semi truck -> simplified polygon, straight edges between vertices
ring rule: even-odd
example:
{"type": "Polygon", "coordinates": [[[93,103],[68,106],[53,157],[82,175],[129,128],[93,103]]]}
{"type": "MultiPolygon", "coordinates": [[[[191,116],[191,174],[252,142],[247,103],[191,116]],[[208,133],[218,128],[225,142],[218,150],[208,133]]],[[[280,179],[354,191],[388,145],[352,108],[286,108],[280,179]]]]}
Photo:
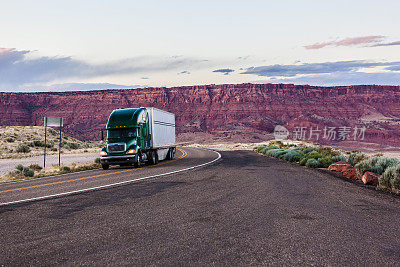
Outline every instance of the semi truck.
{"type": "MultiPolygon", "coordinates": [[[[173,159],[176,151],[175,138],[175,115],[171,113],[152,107],[141,107],[137,108],[116,109],[110,115],[105,129],[107,134],[105,146],[101,149],[100,156],[100,161],[103,169],[107,169],[112,165],[128,166],[131,165],[138,167],[143,163],[156,164],[161,160],[168,160],[173,159]]],[[[101,131],[102,139],[104,141],[104,131],[101,131]]]]}

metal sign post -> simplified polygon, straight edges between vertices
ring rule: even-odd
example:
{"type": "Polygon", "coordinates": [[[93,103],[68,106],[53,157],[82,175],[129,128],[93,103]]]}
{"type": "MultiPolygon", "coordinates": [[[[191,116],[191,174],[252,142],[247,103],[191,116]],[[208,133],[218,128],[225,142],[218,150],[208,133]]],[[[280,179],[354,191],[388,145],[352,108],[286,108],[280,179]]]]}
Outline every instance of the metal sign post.
{"type": "Polygon", "coordinates": [[[47,137],[47,126],[51,127],[51,126],[55,127],[59,127],[60,132],[59,149],[59,167],[61,164],[61,160],[60,156],[61,150],[61,140],[62,136],[61,132],[63,124],[63,118],[61,117],[46,117],[44,118],[45,136],[44,155],[44,169],[46,165],[46,155],[47,137]]]}

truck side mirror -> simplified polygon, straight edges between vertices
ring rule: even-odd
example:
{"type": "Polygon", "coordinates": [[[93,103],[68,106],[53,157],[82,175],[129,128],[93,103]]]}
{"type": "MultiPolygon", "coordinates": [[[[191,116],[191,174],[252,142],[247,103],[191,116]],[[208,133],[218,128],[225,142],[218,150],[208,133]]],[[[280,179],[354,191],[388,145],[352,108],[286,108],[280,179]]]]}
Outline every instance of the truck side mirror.
{"type": "Polygon", "coordinates": [[[105,140],[104,139],[104,131],[105,130],[101,129],[101,141],[105,140]]]}

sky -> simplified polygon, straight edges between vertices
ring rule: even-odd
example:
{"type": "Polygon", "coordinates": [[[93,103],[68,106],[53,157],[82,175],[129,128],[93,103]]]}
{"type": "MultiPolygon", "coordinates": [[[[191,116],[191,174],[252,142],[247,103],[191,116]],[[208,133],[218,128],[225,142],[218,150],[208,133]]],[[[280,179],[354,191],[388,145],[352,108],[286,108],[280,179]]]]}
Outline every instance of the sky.
{"type": "Polygon", "coordinates": [[[238,1],[232,0],[170,1],[100,0],[61,1],[47,0],[18,0],[12,1],[0,0],[0,91],[17,92],[53,91],[126,88],[238,83],[287,83],[319,85],[323,86],[363,84],[400,85],[400,30],[398,20],[399,0],[337,0],[333,1],[323,0],[238,1]]]}

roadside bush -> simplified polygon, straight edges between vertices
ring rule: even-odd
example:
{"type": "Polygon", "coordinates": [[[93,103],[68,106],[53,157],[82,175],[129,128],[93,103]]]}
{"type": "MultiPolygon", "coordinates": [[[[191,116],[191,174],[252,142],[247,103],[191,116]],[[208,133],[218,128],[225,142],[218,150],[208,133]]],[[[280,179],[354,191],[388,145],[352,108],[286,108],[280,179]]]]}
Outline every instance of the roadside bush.
{"type": "Polygon", "coordinates": [[[283,143],[282,141],[274,140],[269,142],[269,146],[274,146],[280,148],[285,145],[283,143]]]}
{"type": "Polygon", "coordinates": [[[268,150],[266,153],[267,155],[277,158],[282,155],[285,154],[285,150],[281,149],[271,149],[272,150],[268,150]]]}
{"type": "Polygon", "coordinates": [[[27,167],[26,166],[23,170],[23,172],[24,176],[29,177],[33,177],[34,175],[34,170],[31,169],[27,167]]]}
{"type": "Polygon", "coordinates": [[[14,168],[22,172],[24,168],[25,167],[21,164],[19,164],[14,168]]]}
{"type": "Polygon", "coordinates": [[[312,147],[307,147],[303,149],[302,152],[304,154],[306,154],[316,150],[316,148],[312,147]]]}
{"type": "Polygon", "coordinates": [[[16,149],[16,152],[19,153],[29,153],[31,151],[29,147],[30,146],[28,146],[24,144],[20,144],[16,149]]]}
{"type": "Polygon", "coordinates": [[[308,159],[305,165],[308,167],[312,168],[316,168],[319,167],[320,163],[317,159],[311,158],[309,159],[308,159]]]}
{"type": "Polygon", "coordinates": [[[7,137],[6,140],[6,141],[10,143],[15,141],[15,139],[11,137],[7,137]]]}
{"type": "Polygon", "coordinates": [[[366,159],[367,159],[367,157],[364,153],[358,152],[354,152],[350,153],[350,154],[348,158],[348,163],[349,163],[354,166],[360,162],[366,159]]]}
{"type": "Polygon", "coordinates": [[[284,154],[283,159],[290,162],[297,162],[301,159],[302,155],[296,151],[294,150],[290,150],[288,151],[284,154]]]}
{"type": "Polygon", "coordinates": [[[266,146],[268,147],[264,147],[261,151],[261,153],[266,154],[267,152],[268,151],[274,149],[279,149],[279,147],[273,146],[266,146]]]}
{"type": "Polygon", "coordinates": [[[385,170],[384,171],[388,168],[400,164],[400,161],[396,158],[387,158],[379,157],[377,161],[376,165],[383,166],[381,167],[385,170]]]}
{"type": "Polygon", "coordinates": [[[400,190],[400,165],[398,165],[394,166],[388,167],[380,178],[379,181],[379,186],[382,187],[387,187],[385,188],[400,190]]]}
{"type": "Polygon", "coordinates": [[[37,164],[32,164],[27,167],[35,171],[39,171],[43,169],[42,167],[37,164]]]}
{"type": "Polygon", "coordinates": [[[264,150],[265,146],[259,146],[261,147],[257,147],[254,149],[258,152],[260,152],[263,148],[264,150]]]}
{"type": "Polygon", "coordinates": [[[383,174],[387,168],[398,165],[400,164],[399,160],[395,158],[372,157],[372,158],[365,160],[364,160],[360,162],[355,166],[358,172],[360,178],[365,172],[369,171],[378,174],[383,174]]]}
{"type": "Polygon", "coordinates": [[[315,159],[317,160],[323,157],[321,154],[316,151],[314,151],[307,153],[300,161],[300,165],[302,165],[302,166],[306,165],[307,161],[310,159],[315,159]]]}
{"type": "Polygon", "coordinates": [[[319,167],[324,168],[328,168],[332,163],[332,157],[330,156],[326,156],[324,157],[319,159],[320,164],[319,167]]]}
{"type": "MultiPolygon", "coordinates": [[[[31,147],[43,147],[45,146],[45,142],[41,140],[35,140],[31,142],[28,145],[31,147]]],[[[51,141],[47,141],[49,142],[46,142],[46,147],[49,148],[53,147],[54,145],[55,144],[51,141]]]]}
{"type": "Polygon", "coordinates": [[[325,156],[331,156],[331,157],[340,155],[340,152],[335,150],[331,147],[322,146],[318,148],[318,152],[325,156]]]}
{"type": "Polygon", "coordinates": [[[60,166],[60,171],[63,172],[65,172],[66,173],[71,171],[71,168],[67,166],[62,166],[61,168],[60,166]]]}
{"type": "Polygon", "coordinates": [[[347,159],[345,155],[336,155],[338,156],[334,156],[331,158],[332,162],[333,163],[341,161],[347,161],[347,159]]]}
{"type": "Polygon", "coordinates": [[[95,158],[94,163],[99,164],[100,164],[100,158],[95,158]]]}
{"type": "Polygon", "coordinates": [[[70,142],[72,143],[68,143],[64,146],[68,149],[72,149],[73,150],[78,149],[82,146],[78,143],[76,143],[70,142]]]}

